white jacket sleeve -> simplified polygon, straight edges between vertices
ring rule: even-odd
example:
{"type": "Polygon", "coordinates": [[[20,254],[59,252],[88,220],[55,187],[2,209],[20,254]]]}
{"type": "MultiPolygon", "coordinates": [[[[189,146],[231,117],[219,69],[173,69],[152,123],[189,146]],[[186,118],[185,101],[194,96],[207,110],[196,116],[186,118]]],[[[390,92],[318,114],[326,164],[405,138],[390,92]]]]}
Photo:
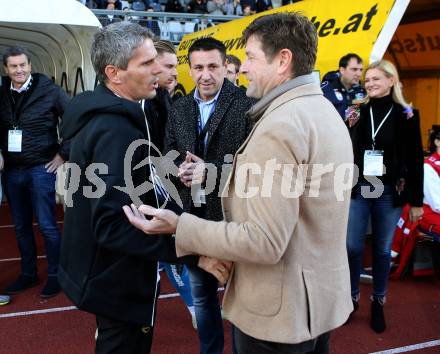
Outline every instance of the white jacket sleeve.
{"type": "Polygon", "coordinates": [[[434,212],[440,213],[440,176],[430,165],[425,163],[424,166],[424,195],[425,203],[429,205],[434,212]]]}

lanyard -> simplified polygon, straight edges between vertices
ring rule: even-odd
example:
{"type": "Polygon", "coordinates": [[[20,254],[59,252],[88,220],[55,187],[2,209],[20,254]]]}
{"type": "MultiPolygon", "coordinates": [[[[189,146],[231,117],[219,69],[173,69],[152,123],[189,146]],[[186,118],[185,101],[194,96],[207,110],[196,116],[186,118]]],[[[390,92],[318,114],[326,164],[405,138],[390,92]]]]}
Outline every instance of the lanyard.
{"type": "Polygon", "coordinates": [[[379,131],[389,116],[392,111],[393,107],[394,106],[392,106],[381,122],[376,130],[374,128],[374,119],[373,114],[372,107],[370,104],[370,117],[371,123],[372,141],[372,149],[375,150],[375,138],[377,135],[379,131]]]}

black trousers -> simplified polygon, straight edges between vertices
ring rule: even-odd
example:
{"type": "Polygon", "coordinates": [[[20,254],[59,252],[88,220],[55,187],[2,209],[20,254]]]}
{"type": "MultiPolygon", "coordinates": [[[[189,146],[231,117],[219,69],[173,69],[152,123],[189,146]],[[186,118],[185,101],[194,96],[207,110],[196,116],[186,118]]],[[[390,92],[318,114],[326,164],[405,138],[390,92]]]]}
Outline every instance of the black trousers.
{"type": "MultiPolygon", "coordinates": [[[[97,329],[97,336],[95,350],[95,354],[149,354],[152,346],[153,334],[154,326],[136,324],[119,321],[102,316],[96,315],[97,329]]],[[[157,302],[160,292],[160,282],[158,285],[156,300],[154,306],[154,316],[153,323],[155,323],[155,316],[157,312],[157,302]]]]}
{"type": "Polygon", "coordinates": [[[236,327],[233,328],[233,338],[237,354],[256,354],[254,353],[263,354],[329,354],[329,344],[330,332],[321,335],[314,339],[300,343],[292,344],[279,343],[266,341],[254,338],[242,332],[236,327]]]}
{"type": "Polygon", "coordinates": [[[98,335],[96,341],[95,354],[148,354],[151,350],[153,335],[153,326],[135,324],[123,322],[101,316],[96,316],[98,335]]]}

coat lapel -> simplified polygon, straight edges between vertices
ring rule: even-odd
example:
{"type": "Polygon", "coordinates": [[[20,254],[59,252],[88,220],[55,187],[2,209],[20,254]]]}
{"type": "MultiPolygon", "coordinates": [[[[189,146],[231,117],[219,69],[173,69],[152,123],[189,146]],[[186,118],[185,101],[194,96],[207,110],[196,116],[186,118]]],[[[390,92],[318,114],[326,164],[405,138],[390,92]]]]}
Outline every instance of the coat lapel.
{"type": "Polygon", "coordinates": [[[187,149],[193,153],[195,153],[196,149],[197,133],[197,127],[199,116],[199,112],[197,104],[194,99],[194,89],[189,95],[191,98],[191,103],[188,108],[188,112],[185,113],[181,122],[184,128],[182,130],[186,135],[187,149]]]}
{"type": "Polygon", "coordinates": [[[208,132],[208,146],[209,148],[209,143],[211,139],[219,125],[222,119],[228,110],[229,106],[232,102],[232,96],[231,83],[226,79],[225,79],[213,113],[212,112],[211,120],[208,132]]]}

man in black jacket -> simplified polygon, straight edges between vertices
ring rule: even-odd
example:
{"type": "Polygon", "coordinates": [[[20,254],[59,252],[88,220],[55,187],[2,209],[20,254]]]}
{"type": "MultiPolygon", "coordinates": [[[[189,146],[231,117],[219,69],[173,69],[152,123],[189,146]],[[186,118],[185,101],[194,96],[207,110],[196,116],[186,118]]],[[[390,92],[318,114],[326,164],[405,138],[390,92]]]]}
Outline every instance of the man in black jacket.
{"type": "Polygon", "coordinates": [[[21,274],[15,282],[6,288],[7,294],[15,294],[37,284],[37,256],[32,221],[34,211],[44,239],[48,264],[48,280],[41,293],[41,297],[46,298],[56,295],[60,289],[56,277],[58,269],[60,245],[60,234],[55,217],[55,190],[56,170],[68,157],[68,144],[58,142],[57,126],[69,98],[65,92],[44,75],[35,73],[31,75],[31,57],[25,48],[16,46],[6,49],[3,56],[3,63],[5,71],[8,76],[3,78],[0,99],[0,139],[5,161],[5,190],[15,227],[17,241],[21,256],[21,274]]]}
{"type": "Polygon", "coordinates": [[[343,120],[348,119],[349,112],[346,109],[353,105],[353,101],[360,100],[365,97],[365,90],[360,84],[363,68],[363,63],[361,58],[355,53],[349,53],[340,58],[338,71],[332,71],[326,74],[322,79],[321,88],[326,98],[333,104],[343,120]]]}
{"type": "MultiPolygon", "coordinates": [[[[219,194],[221,190],[221,184],[226,182],[233,156],[250,132],[251,125],[245,114],[256,101],[246,96],[245,92],[226,79],[226,49],[223,43],[213,38],[203,38],[194,42],[188,51],[190,70],[190,74],[197,87],[187,95],[176,101],[171,109],[167,123],[164,153],[174,150],[178,151],[180,155],[177,160],[180,170],[180,179],[176,183],[185,211],[210,220],[218,221],[223,219],[219,194]],[[211,167],[208,173],[204,172],[209,163],[211,167]],[[212,193],[206,193],[210,188],[212,193]]],[[[211,275],[197,268],[190,268],[190,278],[197,323],[201,353],[221,353],[223,349],[223,327],[217,293],[217,280],[211,275]]]]}
{"type": "MultiPolygon", "coordinates": [[[[140,231],[131,226],[123,214],[122,206],[132,203],[162,203],[162,194],[155,188],[157,184],[154,171],[149,161],[150,148],[145,140],[150,134],[146,117],[139,102],[154,97],[160,71],[150,31],[134,23],[122,22],[107,26],[96,33],[91,50],[91,58],[100,83],[94,92],[87,92],[75,97],[67,108],[62,129],[63,134],[71,139],[70,172],[66,197],[66,208],[59,274],[60,285],[71,300],[81,309],[96,314],[98,331],[96,346],[96,353],[149,353],[151,346],[156,300],[158,294],[157,261],[178,262],[175,252],[174,239],[171,235],[156,239],[148,238],[140,231]]],[[[186,261],[196,266],[198,258],[190,257],[186,261]]],[[[198,265],[202,266],[206,258],[200,257],[198,265]]]]}

